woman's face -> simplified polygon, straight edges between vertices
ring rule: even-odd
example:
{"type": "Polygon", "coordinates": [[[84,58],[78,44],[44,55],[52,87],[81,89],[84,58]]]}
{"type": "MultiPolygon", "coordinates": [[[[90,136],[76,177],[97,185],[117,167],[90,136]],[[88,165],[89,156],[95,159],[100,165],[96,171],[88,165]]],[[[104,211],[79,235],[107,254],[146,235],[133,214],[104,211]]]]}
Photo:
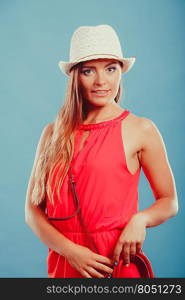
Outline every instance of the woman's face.
{"type": "Polygon", "coordinates": [[[109,103],[113,103],[116,96],[118,92],[122,72],[121,71],[121,67],[119,61],[112,59],[97,59],[94,60],[83,62],[80,68],[79,77],[79,83],[81,87],[83,97],[91,103],[89,104],[101,106],[109,103]]]}

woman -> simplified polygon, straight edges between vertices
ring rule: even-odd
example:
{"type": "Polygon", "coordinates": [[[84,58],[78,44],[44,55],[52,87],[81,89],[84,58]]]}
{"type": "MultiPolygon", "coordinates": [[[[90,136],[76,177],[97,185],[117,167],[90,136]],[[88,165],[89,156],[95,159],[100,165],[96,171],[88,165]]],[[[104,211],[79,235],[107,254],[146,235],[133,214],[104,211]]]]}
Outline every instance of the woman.
{"type": "Polygon", "coordinates": [[[48,261],[48,277],[94,277],[101,278],[113,272],[113,265],[123,258],[124,264],[116,277],[140,277],[137,267],[131,260],[135,255],[141,251],[146,234],[146,228],[159,225],[177,214],[178,208],[178,202],[174,179],[168,160],[164,143],[158,129],[150,119],[139,117],[119,105],[122,93],[121,80],[122,73],[129,72],[135,61],[135,57],[124,58],[122,52],[118,36],[112,27],[108,25],[80,26],[74,33],[71,41],[70,56],[70,62],[59,62],[60,68],[69,78],[65,102],[54,122],[47,125],[44,129],[39,142],[33,167],[28,186],[25,209],[26,222],[44,244],[49,247],[48,261]],[[138,212],[138,186],[141,167],[149,182],[156,200],[149,208],[138,212]],[[98,253],[93,250],[81,226],[71,190],[69,179],[69,166],[73,172],[83,217],[93,240],[97,247],[98,253]]]}

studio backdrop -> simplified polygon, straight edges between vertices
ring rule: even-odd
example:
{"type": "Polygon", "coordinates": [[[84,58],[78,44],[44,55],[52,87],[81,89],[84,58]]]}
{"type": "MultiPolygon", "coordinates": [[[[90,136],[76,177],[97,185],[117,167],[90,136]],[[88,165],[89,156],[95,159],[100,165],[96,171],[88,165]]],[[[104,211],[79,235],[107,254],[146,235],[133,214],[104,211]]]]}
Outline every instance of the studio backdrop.
{"type": "MultiPolygon", "coordinates": [[[[75,29],[80,26],[107,24],[111,25],[117,32],[121,41],[125,57],[136,56],[136,63],[130,72],[122,75],[123,89],[121,106],[128,109],[136,115],[151,119],[158,127],[163,137],[175,179],[179,201],[179,211],[177,216],[158,226],[147,229],[147,233],[144,245],[144,250],[152,262],[156,277],[185,277],[185,256],[184,252],[185,238],[184,231],[185,223],[184,212],[185,187],[184,182],[185,158],[184,152],[185,146],[185,128],[184,107],[185,89],[184,85],[185,71],[184,57],[185,49],[185,39],[184,35],[185,21],[185,1],[179,0],[117,0],[87,1],[83,0],[75,1],[45,0],[35,1],[23,0],[9,1],[1,0],[0,5],[0,33],[1,39],[0,54],[0,88],[1,110],[0,124],[1,132],[1,157],[0,190],[1,203],[0,232],[0,277],[47,277],[47,268],[46,259],[48,251],[47,246],[43,245],[36,236],[25,223],[24,208],[27,187],[34,160],[36,148],[43,128],[49,123],[53,121],[64,100],[67,78],[59,69],[58,64],[59,60],[68,60],[70,38],[75,29]]],[[[155,200],[148,182],[142,171],[139,186],[139,209],[141,210],[151,205],[155,200]]]]}

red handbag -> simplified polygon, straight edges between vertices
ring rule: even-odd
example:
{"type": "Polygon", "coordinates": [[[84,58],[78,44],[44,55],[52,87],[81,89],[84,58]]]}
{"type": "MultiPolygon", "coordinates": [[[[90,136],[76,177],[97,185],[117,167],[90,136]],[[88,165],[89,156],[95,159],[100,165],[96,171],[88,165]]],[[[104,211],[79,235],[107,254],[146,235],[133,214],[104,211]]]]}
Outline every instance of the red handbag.
{"type": "MultiPolygon", "coordinates": [[[[132,271],[132,277],[143,278],[154,278],[154,272],[153,272],[151,263],[148,258],[144,253],[142,250],[141,252],[136,254],[133,258],[131,258],[132,267],[131,268],[132,271]],[[135,277],[133,274],[137,274],[135,277]]],[[[118,264],[119,265],[114,267],[113,273],[107,276],[108,278],[113,277],[114,278],[131,277],[127,275],[128,273],[129,272],[125,272],[126,268],[124,265],[123,260],[121,257],[118,264]]]]}

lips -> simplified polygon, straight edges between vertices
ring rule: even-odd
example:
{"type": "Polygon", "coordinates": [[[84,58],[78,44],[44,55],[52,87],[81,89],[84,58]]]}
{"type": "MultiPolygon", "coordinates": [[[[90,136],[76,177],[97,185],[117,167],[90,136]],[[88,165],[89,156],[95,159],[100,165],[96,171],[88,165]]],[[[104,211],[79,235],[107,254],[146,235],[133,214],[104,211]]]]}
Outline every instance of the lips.
{"type": "Polygon", "coordinates": [[[111,90],[93,90],[95,91],[91,91],[94,92],[107,92],[111,90]]]}
{"type": "Polygon", "coordinates": [[[95,97],[103,97],[107,96],[110,92],[110,90],[96,90],[91,92],[95,95],[97,96],[95,97]]]}

